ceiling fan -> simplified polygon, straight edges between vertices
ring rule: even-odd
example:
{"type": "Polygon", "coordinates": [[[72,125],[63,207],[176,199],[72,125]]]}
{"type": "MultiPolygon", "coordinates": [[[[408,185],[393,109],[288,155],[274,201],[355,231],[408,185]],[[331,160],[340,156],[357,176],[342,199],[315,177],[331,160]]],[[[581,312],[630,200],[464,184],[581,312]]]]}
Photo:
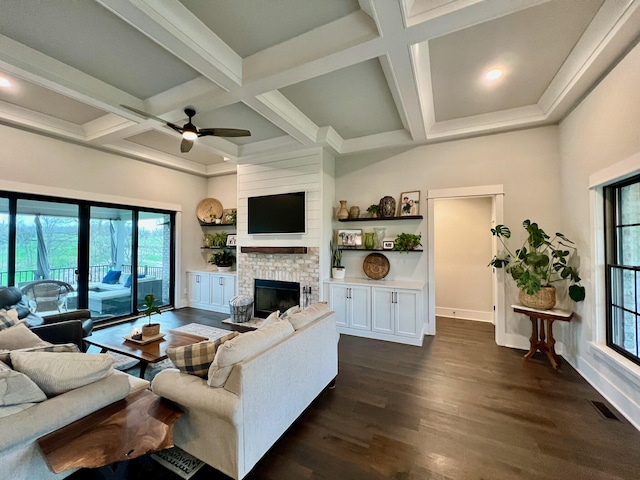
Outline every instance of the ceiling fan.
{"type": "Polygon", "coordinates": [[[196,115],[195,109],[191,107],[184,108],[184,111],[188,118],[188,122],[181,127],[160,118],[137,109],[126,105],[120,105],[124,108],[146,118],[154,119],[165,124],[182,135],[182,141],[180,147],[181,153],[186,153],[190,151],[196,138],[206,136],[233,137],[242,137],[251,135],[250,130],[227,128],[206,128],[198,129],[192,122],[192,117],[196,115]]]}

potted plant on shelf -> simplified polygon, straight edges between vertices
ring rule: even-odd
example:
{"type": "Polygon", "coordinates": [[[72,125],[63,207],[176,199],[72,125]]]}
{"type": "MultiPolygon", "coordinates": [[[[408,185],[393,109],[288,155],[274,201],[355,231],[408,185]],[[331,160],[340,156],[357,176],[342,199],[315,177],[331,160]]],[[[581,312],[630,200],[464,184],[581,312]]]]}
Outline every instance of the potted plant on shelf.
{"type": "Polygon", "coordinates": [[[220,232],[215,234],[214,233],[212,240],[212,246],[218,248],[224,247],[226,244],[228,234],[225,232],[220,232]]]}
{"type": "Polygon", "coordinates": [[[376,218],[378,217],[379,209],[379,205],[377,204],[372,204],[367,208],[367,212],[370,213],[372,218],[376,218]]]}
{"type": "Polygon", "coordinates": [[[571,284],[568,289],[569,296],[575,303],[585,299],[585,288],[579,285],[580,279],[577,267],[570,266],[569,261],[578,252],[572,241],[561,233],[556,233],[552,238],[536,224],[527,219],[521,224],[527,233],[527,237],[522,246],[513,253],[509,249],[504,240],[511,237],[511,230],[503,224],[491,229],[492,234],[498,238],[506,251],[506,255],[495,256],[488,265],[498,268],[505,268],[515,281],[520,291],[519,300],[524,306],[542,310],[554,308],[556,301],[556,290],[552,283],[566,281],[571,284]]]}
{"type": "Polygon", "coordinates": [[[151,315],[155,313],[162,314],[158,306],[154,304],[155,300],[155,296],[153,294],[149,294],[144,297],[145,301],[144,305],[146,307],[143,311],[143,313],[147,318],[148,323],[142,327],[142,337],[151,337],[159,335],[160,331],[160,323],[151,323],[151,315]]]}
{"type": "Polygon", "coordinates": [[[407,252],[415,249],[420,246],[422,246],[421,241],[421,234],[402,233],[397,236],[394,243],[393,250],[403,252],[407,252]]]}
{"type": "Polygon", "coordinates": [[[235,257],[232,251],[224,247],[221,251],[213,253],[210,257],[209,261],[217,266],[218,270],[222,272],[226,271],[230,271],[234,261],[235,257]]]}
{"type": "Polygon", "coordinates": [[[346,269],[341,263],[342,259],[342,251],[332,242],[330,242],[331,259],[332,271],[332,278],[337,279],[345,279],[346,269]]]}

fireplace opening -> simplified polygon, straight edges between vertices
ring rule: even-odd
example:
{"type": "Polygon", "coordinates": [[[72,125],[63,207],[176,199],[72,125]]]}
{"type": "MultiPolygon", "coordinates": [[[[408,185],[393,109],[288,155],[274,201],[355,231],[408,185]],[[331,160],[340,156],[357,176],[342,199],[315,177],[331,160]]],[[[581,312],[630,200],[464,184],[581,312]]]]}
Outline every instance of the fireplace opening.
{"type": "Polygon", "coordinates": [[[291,282],[255,279],[254,288],[254,316],[260,318],[265,318],[274,311],[279,310],[282,312],[293,306],[300,304],[300,284],[297,282],[291,282]]]}

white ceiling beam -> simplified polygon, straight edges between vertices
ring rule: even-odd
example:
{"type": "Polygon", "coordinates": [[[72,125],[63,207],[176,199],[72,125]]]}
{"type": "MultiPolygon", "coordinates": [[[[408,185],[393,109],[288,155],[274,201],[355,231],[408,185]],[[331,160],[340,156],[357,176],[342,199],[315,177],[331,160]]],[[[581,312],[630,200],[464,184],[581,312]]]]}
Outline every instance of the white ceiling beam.
{"type": "Polygon", "coordinates": [[[396,130],[367,136],[344,140],[340,154],[347,154],[382,148],[414,144],[409,132],[405,130],[396,130]]]}
{"type": "Polygon", "coordinates": [[[314,123],[283,95],[278,91],[272,91],[254,97],[248,98],[245,102],[248,106],[297,140],[300,144],[307,145],[315,143],[317,136],[318,126],[314,123]]]}
{"type": "Polygon", "coordinates": [[[239,154],[236,159],[236,163],[241,159],[263,155],[271,155],[277,153],[283,153],[300,150],[301,144],[291,137],[289,136],[282,136],[240,146],[239,154]]]}
{"type": "Polygon", "coordinates": [[[22,126],[31,129],[49,133],[68,138],[81,141],[85,139],[84,130],[79,126],[71,122],[63,120],[29,109],[6,102],[0,100],[0,116],[4,123],[14,126],[22,126]]]}
{"type": "Polygon", "coordinates": [[[85,135],[85,139],[89,141],[97,141],[106,135],[118,133],[122,132],[123,129],[133,126],[135,123],[119,115],[112,114],[108,114],[86,123],[82,127],[85,135]]]}
{"type": "Polygon", "coordinates": [[[207,176],[207,167],[199,163],[187,160],[141,145],[126,140],[122,140],[117,143],[108,144],[104,144],[103,147],[128,155],[149,163],[201,176],[207,176]]]}
{"type": "Polygon", "coordinates": [[[96,0],[106,8],[144,34],[188,65],[226,90],[230,90],[242,83],[242,58],[237,54],[177,0],[138,0],[134,2],[123,0],[96,0]]]}

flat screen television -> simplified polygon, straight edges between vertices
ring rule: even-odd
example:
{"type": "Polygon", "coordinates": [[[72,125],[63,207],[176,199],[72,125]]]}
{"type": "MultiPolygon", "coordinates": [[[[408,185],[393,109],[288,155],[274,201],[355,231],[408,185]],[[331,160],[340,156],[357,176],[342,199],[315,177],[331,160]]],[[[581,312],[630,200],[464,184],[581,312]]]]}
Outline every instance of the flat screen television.
{"type": "Polygon", "coordinates": [[[248,234],[301,234],[306,232],[306,211],[305,192],[294,192],[281,194],[251,197],[248,198],[248,234]]]}

